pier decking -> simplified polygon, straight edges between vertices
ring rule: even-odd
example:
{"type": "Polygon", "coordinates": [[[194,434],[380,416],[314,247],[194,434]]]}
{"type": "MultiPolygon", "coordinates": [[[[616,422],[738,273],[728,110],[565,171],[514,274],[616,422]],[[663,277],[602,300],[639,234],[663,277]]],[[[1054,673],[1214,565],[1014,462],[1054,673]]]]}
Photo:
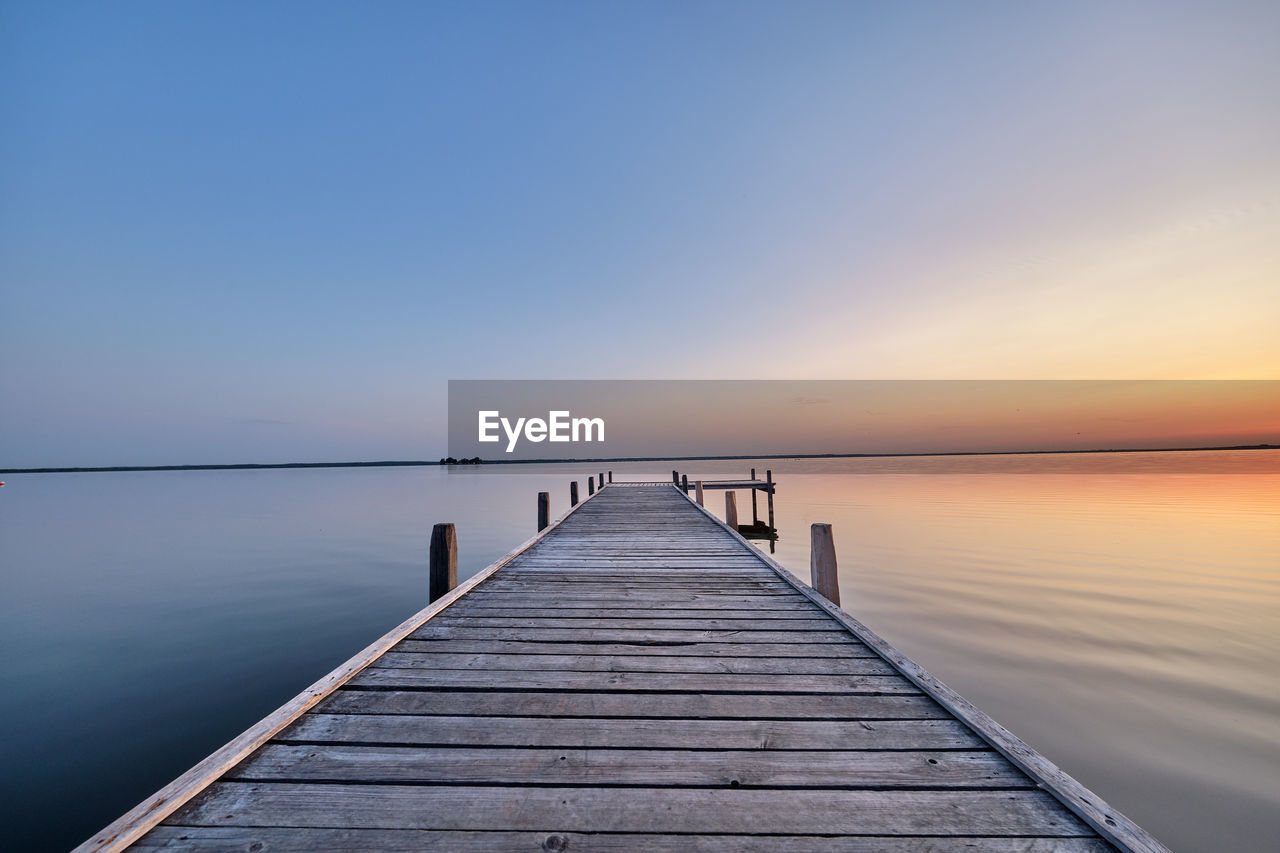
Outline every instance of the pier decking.
{"type": "Polygon", "coordinates": [[[525,545],[423,611],[82,846],[82,850],[134,849],[301,850],[779,850],[906,851],[971,849],[1036,851],[1165,850],[1159,843],[761,553],[670,484],[611,483],[525,545]]]}

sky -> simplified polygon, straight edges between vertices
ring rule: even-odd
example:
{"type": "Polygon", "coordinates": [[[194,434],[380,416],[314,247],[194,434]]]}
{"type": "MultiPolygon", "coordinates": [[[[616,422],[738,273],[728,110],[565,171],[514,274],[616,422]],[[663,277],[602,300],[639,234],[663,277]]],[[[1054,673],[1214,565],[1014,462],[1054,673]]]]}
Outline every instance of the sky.
{"type": "Polygon", "coordinates": [[[439,458],[445,453],[447,379],[1277,379],[1280,366],[1280,71],[1274,53],[1280,6],[1270,2],[954,2],[85,3],[49,1],[0,3],[0,467],[439,458]]]}

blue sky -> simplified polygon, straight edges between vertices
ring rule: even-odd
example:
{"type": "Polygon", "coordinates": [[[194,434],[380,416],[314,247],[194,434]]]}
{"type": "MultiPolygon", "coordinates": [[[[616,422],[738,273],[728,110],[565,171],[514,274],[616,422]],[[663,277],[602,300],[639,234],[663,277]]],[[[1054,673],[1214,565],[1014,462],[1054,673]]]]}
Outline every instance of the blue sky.
{"type": "Polygon", "coordinates": [[[0,9],[0,465],[88,465],[440,457],[447,378],[1275,378],[1279,372],[1280,78],[1273,52],[1280,10],[1274,3],[96,3],[28,2],[0,9]]]}

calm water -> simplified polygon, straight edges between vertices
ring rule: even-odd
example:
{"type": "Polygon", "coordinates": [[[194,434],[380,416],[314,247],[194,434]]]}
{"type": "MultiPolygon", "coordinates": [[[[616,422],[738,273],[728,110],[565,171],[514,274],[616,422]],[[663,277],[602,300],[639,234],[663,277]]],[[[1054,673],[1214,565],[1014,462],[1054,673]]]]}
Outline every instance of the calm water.
{"type": "MultiPolygon", "coordinates": [[[[844,607],[1178,851],[1271,850],[1280,834],[1280,451],[1182,454],[672,463],[709,478],[771,467],[778,481],[778,560],[807,578],[809,523],[834,523],[844,607]]],[[[603,467],[556,465],[454,469],[343,469],[9,476],[0,494],[0,730],[10,849],[68,849],[126,810],[425,604],[428,531],[435,520],[458,523],[461,577],[474,573],[533,533],[536,491],[551,491],[556,515],[567,507],[567,481],[603,467]]],[[[617,479],[668,479],[672,464],[611,464],[617,479]]],[[[722,512],[720,492],[708,504],[722,512]]]]}

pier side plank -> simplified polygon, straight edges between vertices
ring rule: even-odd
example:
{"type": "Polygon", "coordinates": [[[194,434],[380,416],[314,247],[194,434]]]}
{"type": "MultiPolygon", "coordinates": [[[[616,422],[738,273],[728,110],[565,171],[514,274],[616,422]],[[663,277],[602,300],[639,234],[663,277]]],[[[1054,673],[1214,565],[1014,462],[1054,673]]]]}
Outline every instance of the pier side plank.
{"type": "Polygon", "coordinates": [[[494,831],[384,830],[323,828],[219,827],[160,826],[133,848],[148,851],[200,850],[209,853],[242,853],[258,849],[278,853],[313,853],[317,851],[384,851],[388,853],[481,853],[558,850],[567,853],[636,853],[740,853],[753,847],[795,853],[974,853],[975,849],[991,853],[1105,853],[1115,848],[1098,838],[955,837],[815,836],[706,834],[700,835],[494,831]]]}
{"type": "MultiPolygon", "coordinates": [[[[607,483],[532,540],[414,617],[238,739],[156,797],[80,848],[159,850],[664,850],[1041,851],[1164,850],[1148,836],[1103,831],[1060,789],[1047,761],[1019,757],[957,698],[877,636],[818,596],[671,484],[607,483]]],[[[776,483],[752,480],[716,486],[773,489],[776,483]]]]}

